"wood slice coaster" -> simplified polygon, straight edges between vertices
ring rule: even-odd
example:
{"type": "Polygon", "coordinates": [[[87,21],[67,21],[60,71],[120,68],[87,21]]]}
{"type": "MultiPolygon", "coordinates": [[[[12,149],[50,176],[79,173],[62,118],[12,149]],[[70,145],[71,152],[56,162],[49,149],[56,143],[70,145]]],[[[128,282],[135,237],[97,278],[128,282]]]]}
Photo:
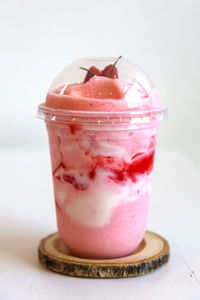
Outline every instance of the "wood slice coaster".
{"type": "Polygon", "coordinates": [[[77,277],[98,278],[116,278],[138,276],[152,272],[169,261],[169,246],[167,241],[160,236],[150,231],[146,231],[144,238],[140,245],[134,253],[124,257],[112,259],[88,259],[77,257],[72,255],[60,239],[58,233],[52,234],[41,240],[38,250],[39,260],[43,266],[53,271],[68,275],[77,277]]]}

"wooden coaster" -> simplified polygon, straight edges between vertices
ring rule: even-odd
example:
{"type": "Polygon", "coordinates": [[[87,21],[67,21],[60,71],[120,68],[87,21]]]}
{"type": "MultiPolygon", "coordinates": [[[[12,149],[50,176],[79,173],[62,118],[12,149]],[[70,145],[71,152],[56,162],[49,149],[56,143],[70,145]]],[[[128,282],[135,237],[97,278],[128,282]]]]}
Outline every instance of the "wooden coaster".
{"type": "Polygon", "coordinates": [[[153,232],[147,231],[145,234],[144,238],[140,245],[134,253],[124,257],[112,259],[88,259],[77,257],[72,255],[60,239],[58,233],[52,234],[41,240],[38,250],[39,261],[40,261],[42,265],[51,270],[57,272],[67,275],[78,277],[97,278],[114,278],[138,276],[152,272],[169,261],[169,246],[166,240],[153,232]]]}

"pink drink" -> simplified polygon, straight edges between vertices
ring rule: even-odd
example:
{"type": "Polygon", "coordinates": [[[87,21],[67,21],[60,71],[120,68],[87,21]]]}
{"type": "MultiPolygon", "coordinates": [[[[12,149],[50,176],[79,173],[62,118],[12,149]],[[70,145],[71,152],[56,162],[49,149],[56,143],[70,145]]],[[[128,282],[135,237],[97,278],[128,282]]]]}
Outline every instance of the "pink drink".
{"type": "MultiPolygon", "coordinates": [[[[151,94],[140,84],[134,87],[137,83],[127,83],[118,79],[112,79],[99,76],[91,78],[85,83],[62,85],[55,87],[49,91],[45,104],[40,105],[39,114],[45,119],[48,131],[51,159],[58,229],[61,239],[74,255],[90,258],[113,258],[127,255],[136,250],[143,238],[146,229],[151,185],[151,175],[153,166],[155,146],[159,122],[166,108],[160,106],[155,88],[151,88],[151,94]],[[128,92],[134,105],[128,99],[128,92]],[[138,108],[138,101],[142,102],[138,108]]],[[[84,61],[79,61],[81,67],[84,61]]]]}

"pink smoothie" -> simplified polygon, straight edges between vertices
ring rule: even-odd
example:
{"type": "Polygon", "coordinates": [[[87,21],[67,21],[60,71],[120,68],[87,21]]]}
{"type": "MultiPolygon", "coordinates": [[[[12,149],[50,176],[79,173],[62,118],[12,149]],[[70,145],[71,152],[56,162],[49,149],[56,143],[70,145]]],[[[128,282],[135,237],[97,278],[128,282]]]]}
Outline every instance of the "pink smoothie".
{"type": "Polygon", "coordinates": [[[143,238],[146,228],[151,186],[151,176],[153,165],[156,140],[159,122],[155,120],[150,122],[138,124],[133,128],[126,119],[120,123],[109,113],[124,112],[126,116],[131,109],[141,112],[158,107],[159,101],[156,90],[152,89],[149,94],[138,82],[127,83],[117,78],[113,79],[100,76],[90,78],[86,83],[67,84],[50,90],[46,99],[46,103],[39,107],[50,114],[54,111],[56,118],[46,120],[48,132],[51,158],[58,229],[61,238],[74,255],[90,258],[113,258],[127,255],[136,250],[143,238]],[[104,112],[103,116],[99,114],[88,117],[88,112],[104,112]],[[112,116],[114,121],[110,122],[112,116]]]}

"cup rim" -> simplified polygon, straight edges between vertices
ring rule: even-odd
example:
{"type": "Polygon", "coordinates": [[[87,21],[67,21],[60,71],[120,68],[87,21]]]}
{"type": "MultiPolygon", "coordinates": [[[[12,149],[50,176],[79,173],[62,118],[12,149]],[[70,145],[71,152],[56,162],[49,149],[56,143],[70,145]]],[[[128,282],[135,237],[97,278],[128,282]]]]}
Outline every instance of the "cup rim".
{"type": "Polygon", "coordinates": [[[159,107],[150,109],[142,110],[126,110],[114,112],[96,111],[90,111],[72,110],[60,109],[48,107],[43,102],[38,106],[37,118],[41,119],[45,121],[58,122],[66,123],[98,125],[100,126],[107,125],[129,125],[133,124],[154,122],[163,120],[167,118],[167,110],[166,106],[162,105],[159,107]]]}

